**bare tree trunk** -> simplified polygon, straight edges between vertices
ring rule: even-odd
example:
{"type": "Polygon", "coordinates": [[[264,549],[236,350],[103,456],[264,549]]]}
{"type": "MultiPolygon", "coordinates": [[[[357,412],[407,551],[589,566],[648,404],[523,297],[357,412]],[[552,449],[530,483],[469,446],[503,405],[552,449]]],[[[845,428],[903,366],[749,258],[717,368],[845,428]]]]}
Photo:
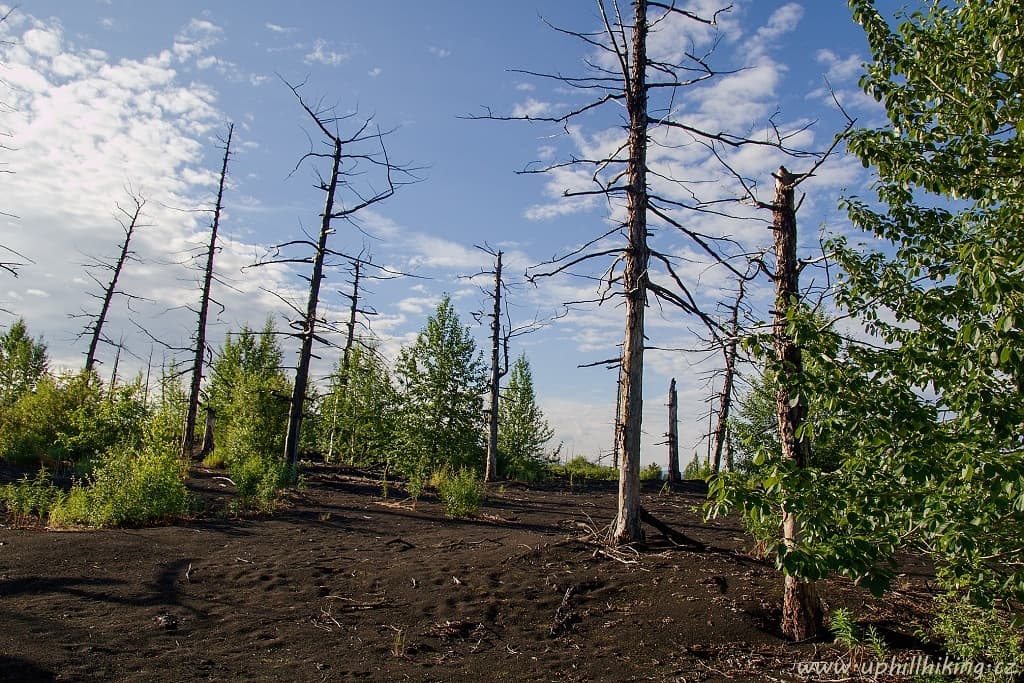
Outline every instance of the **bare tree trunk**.
{"type": "Polygon", "coordinates": [[[194,356],[185,425],[181,448],[181,457],[191,457],[195,449],[195,432],[198,413],[204,364],[206,359],[206,333],[219,225],[223,204],[223,198],[233,133],[233,124],[229,124],[224,149],[224,153],[207,254],[199,311],[194,356]]]}
{"type": "Polygon", "coordinates": [[[355,332],[357,321],[357,317],[360,312],[358,304],[359,300],[359,290],[361,275],[362,261],[354,258],[352,262],[353,286],[349,316],[346,326],[346,340],[343,349],[340,382],[343,391],[347,388],[352,349],[355,341],[355,332]]]}
{"type": "Polygon", "coordinates": [[[628,156],[627,221],[628,245],[625,251],[623,280],[626,314],[626,324],[623,347],[623,387],[621,405],[620,461],[617,516],[611,538],[616,545],[642,540],[640,513],[640,459],[643,395],[642,391],[645,311],[647,303],[647,283],[650,252],[647,242],[647,191],[646,168],[647,134],[646,39],[647,35],[646,0],[634,0],[634,22],[631,55],[632,61],[625,88],[627,114],[629,118],[628,156]]]}
{"type": "Polygon", "coordinates": [[[728,437],[728,419],[730,414],[738,353],[739,333],[739,311],[745,292],[745,278],[739,278],[739,287],[736,299],[731,308],[729,326],[729,337],[725,342],[723,349],[725,364],[723,386],[719,396],[718,420],[714,432],[714,453],[712,466],[715,473],[721,472],[722,457],[727,445],[728,437]]]}
{"type": "MultiPolygon", "coordinates": [[[[797,437],[797,433],[807,416],[807,406],[800,396],[794,402],[790,389],[793,379],[799,377],[803,370],[801,348],[787,331],[787,313],[797,304],[799,297],[799,264],[797,258],[797,231],[794,200],[794,182],[798,179],[781,166],[776,173],[776,192],[773,207],[773,225],[776,268],[774,276],[776,292],[773,332],[776,359],[779,365],[779,386],[776,397],[779,432],[783,458],[790,460],[798,467],[806,467],[810,459],[810,442],[805,436],[797,437]]],[[[800,641],[817,636],[822,630],[822,607],[814,582],[804,580],[786,573],[785,577],[782,620],[782,630],[790,638],[800,641]]],[[[783,542],[790,548],[800,541],[799,521],[789,510],[783,509],[783,542]]]]}
{"type": "Polygon", "coordinates": [[[361,259],[353,259],[351,263],[353,268],[353,288],[350,297],[350,305],[349,318],[346,324],[346,339],[342,355],[338,388],[334,397],[332,415],[332,419],[327,458],[328,462],[333,462],[333,451],[336,434],[339,394],[345,392],[348,384],[351,353],[355,338],[355,330],[357,322],[357,317],[360,312],[358,304],[362,263],[361,259]]]}
{"type": "Polygon", "coordinates": [[[120,252],[113,266],[104,263],[104,267],[112,271],[109,283],[105,286],[100,310],[88,328],[91,332],[90,343],[86,354],[85,371],[91,371],[94,367],[98,345],[102,338],[102,333],[113,297],[117,292],[117,282],[127,261],[132,258],[131,241],[135,230],[139,225],[139,220],[146,200],[137,195],[131,194],[130,197],[134,205],[134,209],[130,211],[125,209],[118,205],[118,210],[125,218],[120,220],[126,236],[120,246],[120,252]]]}
{"type": "Polygon", "coordinates": [[[298,460],[298,451],[301,426],[315,331],[318,305],[328,238],[331,232],[331,225],[342,157],[342,143],[340,138],[335,137],[333,141],[332,168],[326,188],[327,193],[319,238],[313,260],[313,265],[306,311],[302,326],[300,351],[294,384],[289,406],[288,424],[285,445],[285,458],[289,465],[295,465],[298,460]]]}
{"type": "Polygon", "coordinates": [[[213,409],[208,404],[205,411],[205,426],[200,455],[201,457],[205,457],[213,450],[214,444],[214,437],[216,422],[216,415],[213,409]]]}
{"type": "Polygon", "coordinates": [[[497,460],[498,444],[500,380],[503,374],[500,362],[501,341],[501,299],[502,277],[502,252],[498,251],[496,255],[495,274],[495,287],[492,297],[493,301],[492,324],[491,329],[492,337],[491,362],[489,386],[489,407],[487,413],[488,435],[484,482],[494,481],[498,476],[497,460]]]}
{"type": "Polygon", "coordinates": [[[678,398],[675,378],[671,379],[669,391],[668,414],[668,430],[667,434],[668,446],[668,482],[677,483],[681,480],[679,465],[678,428],[678,398]]]}
{"type": "Polygon", "coordinates": [[[613,432],[614,436],[612,454],[612,465],[615,469],[619,469],[620,457],[621,434],[622,398],[622,390],[623,380],[622,367],[623,367],[621,353],[620,355],[618,369],[616,388],[616,406],[614,428],[613,432]]]}

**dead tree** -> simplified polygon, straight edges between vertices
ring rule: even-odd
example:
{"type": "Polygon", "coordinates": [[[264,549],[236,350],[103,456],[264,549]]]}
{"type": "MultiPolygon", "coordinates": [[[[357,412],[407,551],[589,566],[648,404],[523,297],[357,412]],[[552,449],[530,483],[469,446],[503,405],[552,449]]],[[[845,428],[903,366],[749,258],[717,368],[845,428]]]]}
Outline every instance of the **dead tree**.
{"type": "Polygon", "coordinates": [[[487,245],[475,247],[494,258],[494,267],[490,270],[483,270],[467,278],[472,279],[482,276],[493,276],[493,286],[489,289],[481,288],[491,304],[490,312],[476,312],[472,314],[479,324],[485,317],[489,319],[491,346],[487,407],[485,411],[487,422],[487,440],[485,462],[485,482],[494,481],[499,475],[497,458],[498,451],[500,382],[509,370],[509,347],[511,339],[537,331],[560,316],[556,315],[542,321],[536,316],[529,322],[513,324],[505,302],[509,284],[504,275],[503,252],[487,245]]]}
{"type": "MultiPolygon", "coordinates": [[[[194,450],[195,433],[203,374],[207,353],[206,335],[212,285],[214,277],[214,267],[218,234],[223,205],[224,190],[226,181],[233,133],[233,123],[229,123],[226,138],[224,142],[224,152],[209,240],[206,256],[202,290],[198,313],[198,319],[189,395],[181,452],[183,457],[192,455],[194,450]]],[[[212,433],[210,438],[204,437],[202,453],[206,450],[207,442],[212,441],[212,433]]],[[[213,417],[207,416],[207,432],[212,432],[210,425],[213,417]]]]}
{"type": "Polygon", "coordinates": [[[97,257],[89,267],[110,272],[110,279],[103,283],[88,269],[87,274],[102,290],[102,294],[89,294],[101,301],[99,311],[93,315],[83,314],[72,317],[91,317],[90,321],[80,336],[89,335],[90,340],[84,368],[87,372],[92,371],[96,362],[96,354],[100,342],[118,345],[104,335],[103,330],[115,295],[120,295],[128,300],[129,309],[132,302],[144,298],[119,291],[117,286],[127,261],[140,261],[132,248],[131,242],[137,228],[146,227],[140,223],[145,201],[143,197],[129,190],[129,196],[132,206],[127,209],[118,204],[116,217],[124,233],[124,238],[120,244],[118,256],[111,263],[97,257]]]}
{"type": "MultiPolygon", "coordinates": [[[[810,465],[811,440],[800,429],[806,420],[808,408],[805,399],[800,395],[793,396],[791,388],[803,372],[802,350],[789,331],[789,314],[800,302],[799,274],[800,263],[797,257],[797,229],[794,190],[800,178],[781,166],[775,174],[776,192],[772,206],[775,261],[774,279],[776,291],[772,335],[779,375],[776,402],[782,457],[800,468],[810,465]]],[[[786,573],[785,577],[782,622],[782,631],[794,640],[801,641],[818,635],[822,630],[823,615],[821,602],[814,583],[786,573]]],[[[800,531],[797,517],[783,508],[783,542],[790,548],[799,542],[800,531]]]]}
{"type": "Polygon", "coordinates": [[[673,377],[670,383],[668,409],[668,430],[667,434],[668,452],[668,458],[667,477],[669,482],[675,484],[681,480],[679,464],[678,414],[678,397],[675,378],[673,377]]]}
{"type": "Polygon", "coordinates": [[[491,363],[488,387],[488,404],[487,415],[488,433],[484,481],[489,482],[494,480],[497,475],[497,464],[499,417],[499,402],[500,380],[508,371],[508,348],[506,339],[504,365],[500,364],[501,354],[501,326],[502,262],[502,251],[498,250],[495,255],[495,268],[494,272],[495,282],[492,295],[493,303],[493,310],[491,314],[491,363]]]}
{"type": "Polygon", "coordinates": [[[604,197],[610,205],[624,204],[624,222],[594,237],[581,247],[530,270],[534,278],[559,275],[597,258],[607,263],[596,298],[584,303],[603,303],[614,297],[624,301],[625,323],[621,354],[621,397],[617,403],[617,449],[620,454],[617,515],[608,540],[614,543],[628,543],[642,539],[639,478],[643,396],[642,380],[645,348],[645,311],[651,297],[711,323],[678,270],[680,258],[652,248],[647,239],[655,226],[676,232],[690,241],[708,260],[740,274],[730,263],[729,249],[737,246],[731,240],[698,232],[676,215],[676,211],[702,212],[739,219],[728,214],[720,197],[704,201],[666,168],[651,168],[647,153],[650,145],[694,144],[706,146],[710,151],[756,145],[767,146],[790,156],[811,155],[787,148],[788,134],[777,131],[776,139],[753,139],[720,131],[704,130],[678,118],[680,90],[717,77],[706,56],[687,53],[674,62],[648,56],[648,34],[670,21],[694,22],[700,25],[715,25],[719,12],[704,17],[670,3],[634,0],[632,18],[624,17],[617,0],[596,0],[604,30],[594,33],[555,29],[593,46],[606,62],[587,61],[592,73],[579,77],[521,71],[596,95],[588,102],[558,115],[497,116],[489,110],[480,119],[546,121],[567,130],[570,123],[610,102],[625,110],[625,137],[610,155],[599,158],[573,157],[568,161],[526,169],[525,173],[542,173],[573,167],[592,168],[593,189],[568,188],[562,193],[567,197],[604,197]],[[655,190],[654,181],[676,190],[655,190]],[[648,7],[659,15],[649,20],[648,7]]]}
{"type": "Polygon", "coordinates": [[[723,384],[718,396],[717,420],[713,434],[713,447],[712,472],[721,472],[723,452],[726,456],[727,461],[731,466],[731,454],[727,452],[728,440],[728,421],[731,409],[739,357],[740,327],[740,312],[745,294],[746,277],[738,278],[738,288],[736,297],[729,307],[729,316],[724,338],[712,329],[713,336],[718,337],[718,344],[723,355],[724,364],[723,371],[723,384]]]}
{"type": "Polygon", "coordinates": [[[300,159],[296,169],[308,160],[326,160],[331,170],[325,175],[318,173],[317,187],[325,196],[318,235],[314,238],[295,240],[274,246],[274,256],[257,264],[276,263],[309,264],[311,268],[307,301],[303,310],[286,301],[301,316],[291,324],[300,342],[294,383],[289,404],[289,413],[284,455],[290,465],[297,463],[300,431],[302,424],[314,342],[328,343],[319,331],[328,324],[318,316],[321,287],[329,257],[338,256],[348,261],[359,260],[365,265],[379,266],[329,247],[329,239],[335,232],[334,223],[339,220],[353,222],[359,212],[392,196],[400,185],[416,181],[413,170],[396,164],[390,159],[384,141],[386,133],[373,124],[373,117],[358,119],[356,113],[338,116],[321,102],[311,106],[300,94],[300,86],[286,83],[302,109],[314,125],[325,146],[325,152],[311,150],[300,159]],[[282,249],[299,246],[312,248],[312,255],[293,258],[279,258],[282,249]],[[368,177],[362,190],[356,186],[355,179],[374,170],[380,171],[375,180],[380,184],[374,186],[368,177]],[[349,135],[340,133],[340,125],[355,122],[355,132],[349,135]]]}

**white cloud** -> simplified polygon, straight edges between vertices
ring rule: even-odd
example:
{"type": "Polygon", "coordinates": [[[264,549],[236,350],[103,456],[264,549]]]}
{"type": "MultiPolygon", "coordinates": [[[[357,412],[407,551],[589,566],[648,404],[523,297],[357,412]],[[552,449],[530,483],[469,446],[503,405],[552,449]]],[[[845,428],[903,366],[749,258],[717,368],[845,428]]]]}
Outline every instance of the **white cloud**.
{"type": "Polygon", "coordinates": [[[535,87],[533,84],[525,82],[520,82],[515,84],[515,89],[519,91],[530,92],[534,91],[535,87]]]}
{"type": "Polygon", "coordinates": [[[841,57],[829,49],[821,49],[816,53],[815,58],[817,62],[826,66],[827,70],[826,74],[831,82],[836,83],[853,80],[863,72],[865,60],[860,55],[852,54],[846,57],[841,57]]]}
{"type": "Polygon", "coordinates": [[[428,50],[431,54],[438,58],[443,59],[448,57],[452,54],[449,50],[441,48],[434,46],[429,46],[428,50]]]}
{"type": "MultiPolygon", "coordinates": [[[[18,172],[5,179],[4,210],[18,216],[0,221],[5,244],[34,259],[10,285],[12,300],[32,302],[30,306],[10,306],[26,317],[32,333],[45,336],[56,368],[80,366],[81,345],[73,338],[77,324],[68,325],[67,313],[95,310],[94,285],[83,277],[83,261],[112,255],[124,234],[112,215],[116,203],[124,204],[128,185],[147,199],[144,221],[134,245],[143,263],[130,263],[123,274],[123,290],[152,299],[127,308],[122,299],[112,308],[108,330],[115,339],[124,331],[129,351],[144,357],[149,345],[128,320],[133,318],[169,344],[184,345],[194,324],[193,315],[180,306],[196,301],[195,277],[172,262],[204,240],[206,215],[167,208],[207,206],[215,177],[203,157],[212,131],[220,126],[223,116],[215,107],[216,93],[200,83],[182,81],[173,67],[174,56],[203,59],[201,48],[220,32],[212,23],[195,20],[175,38],[175,51],[157,49],[149,58],[112,60],[102,51],[68,46],[59,24],[32,19],[31,51],[13,43],[0,45],[0,59],[7,67],[0,97],[13,109],[4,121],[17,144],[9,159],[18,172]]],[[[239,274],[239,267],[251,262],[255,246],[224,238],[218,267],[242,292],[221,291],[218,296],[234,315],[281,309],[281,304],[259,290],[258,283],[285,293],[295,290],[287,269],[273,266],[257,274],[239,274]]]]}
{"type": "Polygon", "coordinates": [[[275,33],[281,33],[286,34],[291,33],[297,30],[296,28],[292,27],[288,27],[276,24],[269,22],[264,24],[267,29],[275,33]]]}
{"type": "Polygon", "coordinates": [[[379,67],[374,67],[368,71],[368,75],[373,78],[378,77],[384,71],[379,67]]]}
{"type": "Polygon", "coordinates": [[[304,60],[308,63],[318,63],[329,66],[337,66],[349,59],[350,55],[344,52],[337,52],[331,49],[328,41],[321,39],[315,39],[312,51],[305,55],[304,60]]]}
{"type": "Polygon", "coordinates": [[[529,97],[525,102],[516,104],[513,108],[512,112],[512,116],[517,117],[533,118],[549,116],[553,109],[552,104],[534,99],[529,97]]]}
{"type": "Polygon", "coordinates": [[[174,54],[179,60],[186,61],[197,57],[218,43],[223,32],[222,28],[207,20],[193,18],[176,36],[172,50],[174,54]]]}

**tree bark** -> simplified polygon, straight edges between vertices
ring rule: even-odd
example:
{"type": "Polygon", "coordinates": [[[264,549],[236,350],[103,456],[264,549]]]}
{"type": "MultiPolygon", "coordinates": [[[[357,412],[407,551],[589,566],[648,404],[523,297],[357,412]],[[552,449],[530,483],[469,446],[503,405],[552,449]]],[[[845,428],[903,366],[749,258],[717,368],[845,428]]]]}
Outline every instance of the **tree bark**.
{"type": "Polygon", "coordinates": [[[668,409],[668,430],[667,434],[668,450],[668,462],[667,475],[669,483],[677,483],[681,480],[679,465],[678,430],[678,398],[675,378],[672,378],[670,383],[668,409]]]}
{"type": "Polygon", "coordinates": [[[644,325],[650,252],[647,242],[647,191],[646,168],[647,134],[646,40],[647,36],[646,0],[634,0],[634,22],[630,69],[626,73],[626,104],[629,121],[628,151],[627,225],[628,245],[625,251],[623,281],[626,315],[622,360],[623,364],[622,382],[619,484],[617,516],[611,537],[612,543],[621,544],[639,541],[643,538],[640,516],[640,456],[643,398],[642,385],[645,338],[644,325]]]}
{"type": "MultiPolygon", "coordinates": [[[[776,173],[776,192],[773,207],[773,225],[776,266],[774,277],[776,292],[773,326],[774,345],[779,371],[779,386],[776,397],[779,432],[783,458],[792,461],[798,467],[806,467],[810,459],[810,441],[798,433],[807,416],[807,405],[800,396],[792,397],[791,386],[803,371],[802,351],[788,330],[788,313],[797,305],[799,298],[799,263],[797,259],[797,231],[794,200],[794,182],[798,179],[781,166],[776,173]]],[[[822,605],[814,583],[786,573],[784,586],[782,630],[790,638],[800,641],[820,635],[823,627],[822,605]]],[[[790,549],[800,540],[800,524],[794,514],[783,508],[783,542],[790,549]]]]}
{"type": "Polygon", "coordinates": [[[302,323],[301,344],[293,389],[289,405],[289,412],[284,455],[289,465],[294,465],[298,462],[299,441],[313,345],[315,334],[318,305],[328,238],[331,232],[331,223],[334,212],[334,204],[342,158],[342,141],[336,137],[333,141],[332,169],[326,189],[327,193],[318,242],[314,257],[306,313],[302,323]]]}
{"type": "Polygon", "coordinates": [[[217,197],[215,204],[203,281],[203,285],[198,317],[195,352],[194,356],[185,425],[181,448],[181,457],[192,457],[195,449],[195,434],[206,353],[206,334],[211,290],[214,272],[214,265],[219,227],[219,223],[223,206],[223,198],[233,133],[233,124],[229,124],[225,145],[217,197]]]}
{"type": "Polygon", "coordinates": [[[493,302],[491,333],[492,348],[489,387],[489,407],[487,412],[488,430],[488,436],[484,482],[491,482],[498,477],[497,457],[498,445],[500,379],[503,374],[500,365],[501,335],[501,298],[502,276],[502,253],[499,249],[496,255],[495,276],[495,288],[492,296],[493,302]]]}

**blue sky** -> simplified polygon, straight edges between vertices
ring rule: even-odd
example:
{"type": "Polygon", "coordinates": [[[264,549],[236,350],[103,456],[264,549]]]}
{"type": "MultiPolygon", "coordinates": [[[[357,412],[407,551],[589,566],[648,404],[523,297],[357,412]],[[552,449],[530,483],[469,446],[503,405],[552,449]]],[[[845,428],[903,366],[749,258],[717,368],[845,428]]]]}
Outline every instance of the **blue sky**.
{"type": "MultiPolygon", "coordinates": [[[[561,191],[582,181],[570,172],[544,176],[515,174],[529,164],[607,148],[618,135],[619,112],[614,107],[584,118],[570,131],[542,124],[467,120],[459,117],[483,112],[550,114],[585,101],[556,82],[515,73],[511,69],[579,74],[592,52],[579,41],[555,33],[541,21],[586,32],[600,27],[594,2],[583,0],[466,3],[446,0],[378,5],[363,2],[235,3],[98,0],[33,1],[18,7],[0,29],[1,129],[10,134],[0,210],[0,241],[32,258],[16,280],[0,274],[0,306],[26,318],[32,333],[44,335],[56,367],[78,367],[86,342],[75,339],[82,322],[67,315],[96,308],[83,264],[91,257],[114,255],[121,231],[112,216],[128,185],[147,198],[146,223],[136,246],[142,262],[129,265],[124,288],[151,301],[117,305],[107,329],[142,360],[151,346],[127,320],[133,319],[170,344],[185,345],[195,323],[187,307],[197,296],[195,276],[175,262],[204,239],[209,217],[194,210],[210,206],[219,165],[218,137],[232,120],[237,130],[219,270],[235,289],[220,287],[215,296],[226,306],[212,331],[215,345],[227,330],[273,317],[284,327],[284,306],[266,289],[301,302],[303,281],[287,267],[246,269],[268,245],[294,238],[317,223],[322,204],[310,166],[290,174],[314,132],[281,79],[305,83],[304,94],[396,129],[386,140],[391,158],[420,167],[423,179],[362,216],[364,234],[343,226],[332,243],[338,250],[368,247],[379,261],[423,277],[371,284],[367,302],[379,311],[372,325],[391,357],[417,333],[442,293],[451,293],[466,324],[484,303],[477,286],[462,278],[488,266],[488,257],[472,245],[486,243],[503,248],[514,276],[606,230],[622,208],[560,198],[561,191]]],[[[705,50],[718,41],[710,61],[721,70],[748,68],[681,94],[680,110],[702,124],[762,136],[769,116],[787,131],[814,124],[797,138],[807,149],[824,149],[843,124],[824,87],[826,77],[859,123],[877,123],[882,112],[855,88],[867,47],[843,1],[739,1],[714,33],[668,23],[654,40],[654,49],[669,52],[686,43],[705,50]]],[[[577,369],[576,365],[612,357],[622,334],[622,310],[608,304],[575,311],[536,334],[517,340],[533,364],[539,398],[568,454],[595,456],[610,449],[616,375],[602,368],[577,369]]],[[[665,394],[671,376],[680,382],[682,453],[703,452],[708,377],[719,359],[706,353],[649,353],[647,362],[644,462],[664,462],[665,394]]],[[[857,163],[839,153],[809,183],[800,218],[808,255],[813,253],[821,228],[843,232],[846,223],[835,207],[840,193],[863,193],[870,180],[857,163]]],[[[512,290],[514,319],[555,314],[561,301],[593,296],[594,283],[578,278],[557,278],[512,290]]],[[[659,162],[715,197],[735,196],[735,185],[705,156],[681,149],[660,154],[659,162]]],[[[652,345],[677,348],[697,346],[692,319],[654,308],[648,326],[652,345]]],[[[692,217],[703,230],[731,235],[750,249],[768,243],[763,223],[692,217]]],[[[708,309],[732,286],[724,273],[695,261],[685,275],[708,309]]],[[[737,168],[768,186],[779,156],[758,151],[730,158],[737,168]]],[[[333,271],[325,284],[327,316],[341,317],[343,273],[333,271]]],[[[700,261],[685,240],[659,228],[658,247],[700,261]]],[[[769,290],[764,282],[751,297],[763,317],[769,290]]],[[[718,7],[708,0],[687,3],[701,11],[718,7]]],[[[474,327],[482,349],[487,331],[474,327]]],[[[113,351],[101,354],[109,369],[113,351]]]]}

